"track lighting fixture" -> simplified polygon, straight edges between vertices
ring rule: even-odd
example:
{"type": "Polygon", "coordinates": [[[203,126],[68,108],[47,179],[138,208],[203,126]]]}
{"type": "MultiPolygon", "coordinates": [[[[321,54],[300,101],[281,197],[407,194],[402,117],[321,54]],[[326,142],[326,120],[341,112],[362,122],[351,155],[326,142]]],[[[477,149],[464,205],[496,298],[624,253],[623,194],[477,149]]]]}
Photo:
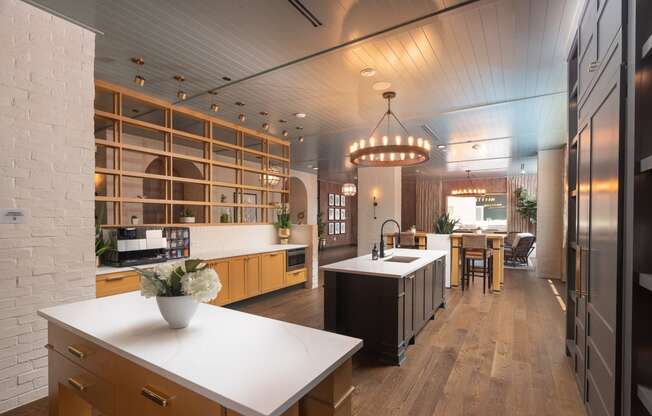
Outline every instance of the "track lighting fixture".
{"type": "Polygon", "coordinates": [[[244,113],[240,113],[238,116],[238,120],[241,122],[245,122],[246,118],[246,115],[244,113]]]}
{"type": "Polygon", "coordinates": [[[283,136],[286,137],[290,134],[289,133],[287,130],[283,130],[282,133],[283,136]]]}
{"type": "Polygon", "coordinates": [[[135,58],[131,58],[131,60],[136,66],[136,74],[134,78],[134,83],[140,87],[144,86],[145,82],[145,78],[141,75],[141,69],[144,64],[144,59],[141,57],[133,57],[135,58]]]}
{"type": "Polygon", "coordinates": [[[218,112],[220,109],[219,105],[215,103],[212,103],[210,107],[211,111],[216,112],[218,112]]]}
{"type": "Polygon", "coordinates": [[[299,142],[302,143],[304,142],[304,137],[302,136],[301,135],[298,139],[299,142]]]}
{"type": "Polygon", "coordinates": [[[270,126],[269,123],[266,122],[262,124],[262,127],[264,131],[268,131],[270,126]]]}
{"type": "Polygon", "coordinates": [[[177,91],[176,95],[179,100],[183,101],[187,99],[187,93],[181,89],[181,85],[185,80],[185,78],[181,75],[175,75],[174,78],[177,81],[178,85],[177,91]]]}

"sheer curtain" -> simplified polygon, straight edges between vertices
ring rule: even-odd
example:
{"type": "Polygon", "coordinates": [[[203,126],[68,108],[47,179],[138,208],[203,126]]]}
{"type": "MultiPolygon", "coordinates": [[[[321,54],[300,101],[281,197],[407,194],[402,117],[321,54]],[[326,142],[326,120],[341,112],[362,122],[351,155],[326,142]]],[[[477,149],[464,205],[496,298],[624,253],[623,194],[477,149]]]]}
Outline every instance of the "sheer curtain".
{"type": "Polygon", "coordinates": [[[508,206],[507,213],[507,223],[508,231],[513,232],[528,232],[536,234],[536,225],[532,224],[516,210],[516,199],[513,192],[520,187],[524,188],[530,196],[536,198],[537,188],[537,175],[520,175],[518,176],[511,176],[507,178],[507,202],[508,206]]]}
{"type": "Polygon", "coordinates": [[[417,229],[429,232],[433,232],[435,218],[440,212],[442,205],[440,191],[441,193],[441,183],[438,181],[425,181],[421,179],[417,179],[416,186],[416,221],[417,229]]]}

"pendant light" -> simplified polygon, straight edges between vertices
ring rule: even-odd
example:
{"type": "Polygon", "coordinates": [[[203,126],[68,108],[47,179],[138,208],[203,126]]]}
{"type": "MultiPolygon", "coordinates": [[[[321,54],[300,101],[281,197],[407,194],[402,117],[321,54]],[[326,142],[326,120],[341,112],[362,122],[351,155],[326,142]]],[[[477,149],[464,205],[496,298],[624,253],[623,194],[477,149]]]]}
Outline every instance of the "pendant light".
{"type": "Polygon", "coordinates": [[[456,196],[482,196],[486,195],[486,189],[482,188],[478,188],[474,186],[473,181],[471,177],[471,170],[465,170],[466,173],[468,185],[467,187],[454,189],[451,191],[451,195],[456,196]]]}
{"type": "Polygon", "coordinates": [[[346,183],[342,185],[341,192],[344,195],[350,197],[355,196],[357,192],[357,186],[353,183],[346,183]]]}

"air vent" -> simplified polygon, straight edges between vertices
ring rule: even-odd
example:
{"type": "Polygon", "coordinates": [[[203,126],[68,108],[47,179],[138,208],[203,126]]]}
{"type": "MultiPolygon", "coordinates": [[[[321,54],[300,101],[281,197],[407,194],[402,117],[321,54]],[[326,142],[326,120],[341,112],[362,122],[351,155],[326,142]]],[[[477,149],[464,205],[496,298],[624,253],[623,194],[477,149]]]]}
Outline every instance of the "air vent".
{"type": "Polygon", "coordinates": [[[304,18],[308,20],[313,27],[322,26],[322,22],[299,0],[287,0],[304,18]]]}

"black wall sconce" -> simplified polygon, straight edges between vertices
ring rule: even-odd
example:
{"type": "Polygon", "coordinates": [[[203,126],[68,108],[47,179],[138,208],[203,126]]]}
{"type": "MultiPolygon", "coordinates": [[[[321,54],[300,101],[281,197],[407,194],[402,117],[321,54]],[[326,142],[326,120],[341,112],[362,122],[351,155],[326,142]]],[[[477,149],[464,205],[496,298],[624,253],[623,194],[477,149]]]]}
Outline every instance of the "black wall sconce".
{"type": "Polygon", "coordinates": [[[377,198],[375,194],[373,196],[373,209],[374,219],[377,219],[376,210],[376,209],[378,205],[377,198]]]}

